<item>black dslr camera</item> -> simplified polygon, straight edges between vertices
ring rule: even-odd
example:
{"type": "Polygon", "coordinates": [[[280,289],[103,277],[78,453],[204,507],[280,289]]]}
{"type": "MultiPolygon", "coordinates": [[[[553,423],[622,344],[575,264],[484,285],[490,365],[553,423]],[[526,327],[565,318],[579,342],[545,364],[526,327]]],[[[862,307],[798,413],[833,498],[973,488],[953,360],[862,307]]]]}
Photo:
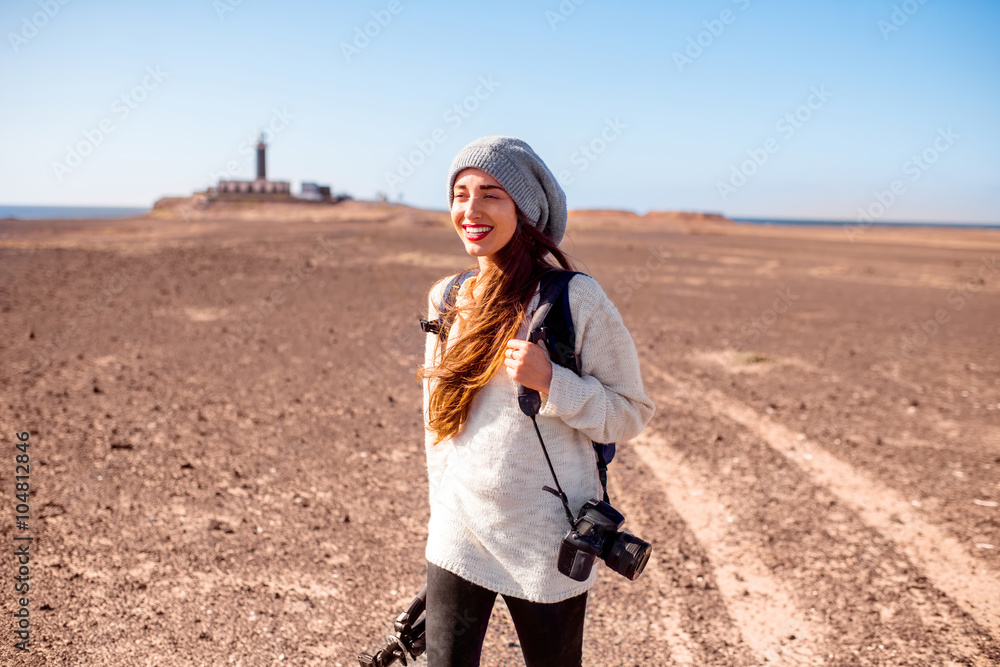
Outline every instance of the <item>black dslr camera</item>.
{"type": "Polygon", "coordinates": [[[609,568],[631,580],[635,580],[642,572],[650,556],[651,545],[631,534],[619,531],[625,520],[623,515],[605,501],[589,500],[582,507],[572,529],[568,532],[561,543],[558,555],[558,570],[576,581],[584,581],[589,577],[596,558],[600,557],[609,568]]]}

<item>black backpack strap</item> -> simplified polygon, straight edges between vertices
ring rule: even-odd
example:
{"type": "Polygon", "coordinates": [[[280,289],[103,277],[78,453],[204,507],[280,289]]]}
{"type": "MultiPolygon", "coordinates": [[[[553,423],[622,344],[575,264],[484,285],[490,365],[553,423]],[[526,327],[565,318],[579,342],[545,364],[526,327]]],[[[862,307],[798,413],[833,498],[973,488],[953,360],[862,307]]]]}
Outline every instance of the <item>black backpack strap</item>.
{"type": "MultiPolygon", "coordinates": [[[[575,351],[576,336],[570,306],[568,284],[574,275],[581,272],[556,269],[542,279],[543,285],[540,291],[539,305],[532,319],[531,328],[531,340],[541,339],[545,341],[554,361],[580,375],[581,371],[580,359],[575,351]]],[[[596,457],[599,476],[602,485],[604,502],[610,503],[607,488],[607,475],[608,465],[614,457],[616,450],[615,443],[600,443],[592,442],[596,457]]]]}
{"type": "Polygon", "coordinates": [[[441,301],[435,304],[439,317],[431,321],[421,317],[419,321],[423,332],[437,334],[442,342],[446,341],[450,327],[454,318],[453,309],[457,300],[457,295],[461,287],[467,279],[478,273],[478,269],[471,269],[451,277],[446,284],[441,301]]]}
{"type": "Polygon", "coordinates": [[[555,362],[571,370],[579,376],[580,372],[579,362],[575,350],[575,330],[570,309],[568,283],[578,272],[566,270],[555,270],[542,277],[539,304],[533,316],[531,324],[531,340],[544,340],[555,362]]]}

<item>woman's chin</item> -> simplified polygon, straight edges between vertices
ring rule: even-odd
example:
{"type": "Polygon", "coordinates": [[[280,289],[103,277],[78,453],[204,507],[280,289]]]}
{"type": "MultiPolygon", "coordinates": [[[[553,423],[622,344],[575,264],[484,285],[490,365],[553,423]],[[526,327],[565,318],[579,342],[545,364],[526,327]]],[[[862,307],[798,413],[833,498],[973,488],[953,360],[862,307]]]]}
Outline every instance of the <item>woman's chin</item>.
{"type": "Polygon", "coordinates": [[[466,243],[466,252],[471,256],[478,257],[482,257],[487,256],[490,254],[488,250],[476,244],[472,244],[466,243]]]}

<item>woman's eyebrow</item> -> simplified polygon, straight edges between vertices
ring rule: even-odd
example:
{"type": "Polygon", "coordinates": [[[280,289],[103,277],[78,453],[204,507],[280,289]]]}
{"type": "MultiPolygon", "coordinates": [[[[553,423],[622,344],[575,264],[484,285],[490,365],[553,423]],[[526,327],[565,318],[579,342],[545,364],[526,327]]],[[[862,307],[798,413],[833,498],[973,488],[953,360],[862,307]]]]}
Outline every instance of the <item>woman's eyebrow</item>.
{"type": "MultiPolygon", "coordinates": [[[[489,184],[485,184],[477,187],[480,190],[487,190],[494,189],[503,191],[502,186],[489,184]]],[[[456,184],[454,190],[466,190],[469,188],[463,184],[456,184]]]]}

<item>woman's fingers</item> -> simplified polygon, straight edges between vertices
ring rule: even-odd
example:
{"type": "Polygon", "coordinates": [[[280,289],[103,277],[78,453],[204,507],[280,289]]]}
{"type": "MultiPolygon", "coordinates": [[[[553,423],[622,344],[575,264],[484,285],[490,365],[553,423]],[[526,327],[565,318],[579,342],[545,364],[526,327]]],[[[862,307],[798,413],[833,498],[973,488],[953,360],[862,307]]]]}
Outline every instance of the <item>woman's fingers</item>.
{"type": "Polygon", "coordinates": [[[548,393],[552,375],[551,363],[542,347],[529,341],[513,339],[508,342],[505,354],[505,366],[509,376],[516,382],[530,388],[548,393]]]}

